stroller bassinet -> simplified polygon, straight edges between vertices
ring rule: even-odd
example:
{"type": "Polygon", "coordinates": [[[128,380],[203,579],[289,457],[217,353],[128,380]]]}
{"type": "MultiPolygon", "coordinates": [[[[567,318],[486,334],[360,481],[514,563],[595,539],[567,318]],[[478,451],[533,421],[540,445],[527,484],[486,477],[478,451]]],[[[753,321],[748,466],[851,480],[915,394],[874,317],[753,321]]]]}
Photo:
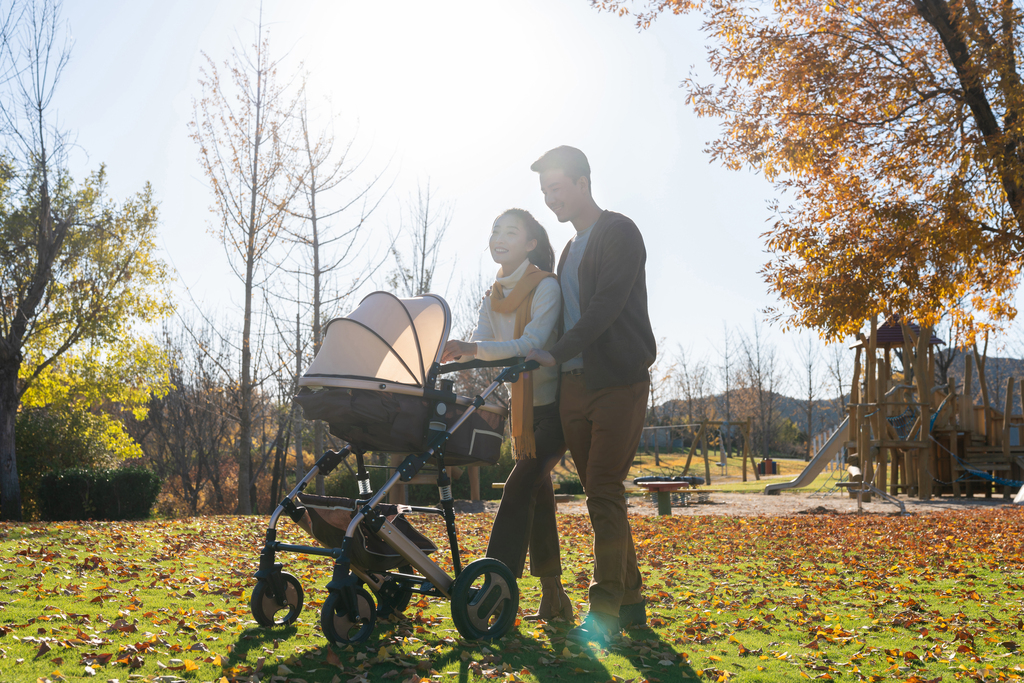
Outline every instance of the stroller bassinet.
{"type": "MultiPolygon", "coordinates": [[[[295,399],[302,407],[306,418],[327,421],[331,433],[359,449],[393,452],[418,452],[427,449],[430,421],[440,419],[451,425],[472,405],[470,399],[462,397],[447,405],[443,416],[433,413],[434,403],[425,394],[434,382],[428,371],[439,360],[443,343],[447,339],[450,316],[444,299],[430,294],[414,299],[399,299],[390,293],[378,292],[368,295],[348,317],[331,320],[325,328],[323,344],[299,384],[301,388],[295,399]]],[[[445,461],[449,466],[476,463],[494,464],[499,460],[507,412],[503,407],[487,403],[474,412],[446,443],[445,461]]]]}

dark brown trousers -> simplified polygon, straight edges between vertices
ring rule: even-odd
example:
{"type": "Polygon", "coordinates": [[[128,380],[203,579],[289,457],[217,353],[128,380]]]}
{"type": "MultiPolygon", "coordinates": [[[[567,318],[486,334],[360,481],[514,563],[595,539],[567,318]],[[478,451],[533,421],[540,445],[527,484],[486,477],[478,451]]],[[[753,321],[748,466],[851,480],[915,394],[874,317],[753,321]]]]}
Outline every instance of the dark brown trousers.
{"type": "Polygon", "coordinates": [[[638,445],[644,422],[650,383],[643,382],[591,391],[587,389],[583,375],[563,374],[561,383],[560,410],[565,438],[587,497],[587,507],[594,531],[594,570],[589,592],[590,610],[617,616],[621,605],[637,603],[642,599],[642,581],[627,515],[624,481],[628,474],[638,445]]]}
{"type": "Polygon", "coordinates": [[[539,577],[560,575],[562,571],[553,488],[550,477],[551,471],[565,452],[565,447],[557,402],[547,405],[534,407],[534,431],[537,457],[518,460],[506,481],[498,511],[495,518],[486,555],[502,561],[518,578],[522,577],[528,550],[531,561],[531,574],[539,577]]]}

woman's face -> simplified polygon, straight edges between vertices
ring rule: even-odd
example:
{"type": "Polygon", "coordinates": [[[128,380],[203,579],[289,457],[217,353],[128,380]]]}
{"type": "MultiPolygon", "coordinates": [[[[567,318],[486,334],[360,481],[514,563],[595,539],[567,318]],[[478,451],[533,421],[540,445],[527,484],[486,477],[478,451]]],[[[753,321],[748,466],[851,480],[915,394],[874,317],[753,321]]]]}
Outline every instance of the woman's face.
{"type": "Polygon", "coordinates": [[[502,266],[502,275],[506,276],[511,274],[527,259],[529,252],[537,247],[537,239],[531,239],[524,224],[516,215],[506,214],[496,219],[493,225],[489,243],[490,252],[493,260],[502,266]]]}

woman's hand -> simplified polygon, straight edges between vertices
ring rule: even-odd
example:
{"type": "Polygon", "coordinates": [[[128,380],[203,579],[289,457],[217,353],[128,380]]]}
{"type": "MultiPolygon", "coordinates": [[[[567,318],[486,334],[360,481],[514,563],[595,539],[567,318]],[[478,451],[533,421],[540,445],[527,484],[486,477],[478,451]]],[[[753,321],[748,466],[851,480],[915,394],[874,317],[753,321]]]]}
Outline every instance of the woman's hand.
{"type": "Polygon", "coordinates": [[[465,356],[473,356],[476,354],[477,344],[455,340],[449,340],[444,347],[442,357],[442,362],[449,362],[456,361],[465,356]]]}

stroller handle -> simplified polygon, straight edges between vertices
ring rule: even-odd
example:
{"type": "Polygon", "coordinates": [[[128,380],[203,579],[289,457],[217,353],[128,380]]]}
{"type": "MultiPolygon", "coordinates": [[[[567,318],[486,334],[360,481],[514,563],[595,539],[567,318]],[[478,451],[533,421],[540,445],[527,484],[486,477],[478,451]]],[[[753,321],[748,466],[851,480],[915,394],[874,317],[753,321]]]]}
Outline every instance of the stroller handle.
{"type": "MultiPolygon", "coordinates": [[[[513,357],[509,358],[490,361],[478,360],[474,360],[462,362],[455,362],[441,365],[439,369],[439,374],[443,374],[465,370],[482,368],[505,367],[513,366],[524,363],[524,357],[513,357]]],[[[530,362],[535,364],[535,361],[530,362]]]]}
{"type": "Polygon", "coordinates": [[[516,382],[520,374],[534,370],[540,367],[539,363],[533,360],[524,362],[524,357],[514,357],[510,358],[488,361],[476,360],[459,363],[451,363],[440,366],[439,374],[448,373],[462,370],[493,367],[503,367],[506,369],[496,377],[494,381],[496,385],[506,382],[516,382]]]}
{"type": "Polygon", "coordinates": [[[526,361],[528,362],[518,363],[508,367],[495,378],[495,383],[500,383],[509,382],[513,383],[517,382],[521,373],[537,369],[541,365],[536,361],[526,361]]]}

